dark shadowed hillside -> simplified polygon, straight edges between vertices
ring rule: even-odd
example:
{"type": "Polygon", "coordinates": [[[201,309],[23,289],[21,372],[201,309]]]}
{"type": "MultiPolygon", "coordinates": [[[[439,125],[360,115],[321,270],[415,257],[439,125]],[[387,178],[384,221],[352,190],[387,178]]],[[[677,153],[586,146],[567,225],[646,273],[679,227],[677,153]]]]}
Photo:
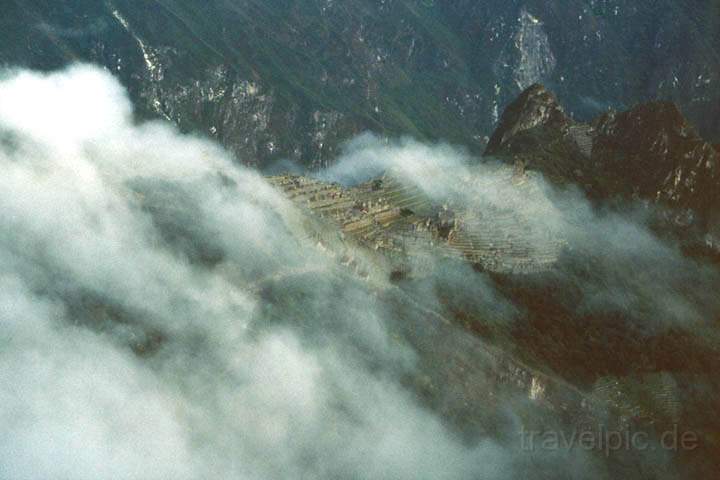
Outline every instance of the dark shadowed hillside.
{"type": "Polygon", "coordinates": [[[711,0],[0,0],[0,426],[0,479],[199,479],[516,480],[597,479],[680,480],[720,476],[720,252],[720,2],[711,0]]]}
{"type": "Polygon", "coordinates": [[[548,178],[560,183],[577,185],[598,202],[611,199],[622,201],[635,200],[657,207],[665,225],[682,232],[685,241],[693,236],[686,233],[694,230],[702,235],[696,239],[707,248],[717,251],[718,216],[720,180],[720,156],[715,147],[703,139],[674,103],[655,101],[636,105],[625,111],[611,110],[586,123],[577,121],[568,116],[555,95],[538,83],[527,89],[506,109],[486,149],[486,153],[525,168],[540,171],[548,178]]]}
{"type": "Polygon", "coordinates": [[[708,139],[720,139],[720,64],[716,1],[631,0],[509,1],[361,0],[350,2],[323,0],[211,0],[201,4],[191,1],[86,0],[64,1],[6,0],[0,25],[0,63],[50,70],[72,61],[98,62],[119,77],[130,91],[135,104],[145,116],[167,118],[189,131],[198,131],[219,139],[245,163],[264,165],[283,158],[307,166],[323,166],[334,159],[338,143],[365,129],[391,135],[406,134],[425,139],[442,139],[481,151],[494,127],[499,113],[521,90],[540,80],[561,95],[569,112],[584,120],[610,107],[625,108],[641,100],[658,98],[675,101],[708,139]]]}

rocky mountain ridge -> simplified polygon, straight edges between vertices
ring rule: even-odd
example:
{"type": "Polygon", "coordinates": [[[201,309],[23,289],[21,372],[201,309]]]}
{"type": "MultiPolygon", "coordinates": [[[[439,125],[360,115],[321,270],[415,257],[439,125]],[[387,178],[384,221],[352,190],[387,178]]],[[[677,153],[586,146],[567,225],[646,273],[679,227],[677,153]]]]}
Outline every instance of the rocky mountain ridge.
{"type": "Polygon", "coordinates": [[[641,100],[662,99],[676,101],[706,137],[719,141],[720,59],[714,46],[720,42],[715,1],[578,0],[559,6],[538,0],[436,2],[412,0],[337,2],[322,0],[177,1],[95,0],[44,2],[33,0],[11,0],[3,11],[0,65],[53,70],[75,61],[99,64],[123,81],[142,116],[167,119],[185,130],[217,138],[244,163],[265,168],[285,159],[295,166],[318,168],[334,162],[340,144],[357,133],[369,130],[387,136],[410,135],[418,139],[447,141],[481,152],[503,108],[531,83],[544,82],[560,95],[575,118],[587,120],[610,107],[621,109],[641,100]]]}
{"type": "Polygon", "coordinates": [[[720,156],[715,148],[701,137],[674,103],[657,101],[639,104],[625,112],[610,110],[588,123],[577,122],[566,114],[555,96],[540,84],[528,88],[506,110],[486,149],[487,154],[540,171],[555,181],[579,184],[592,198],[603,199],[619,198],[658,204],[672,209],[675,224],[687,226],[693,224],[706,228],[716,220],[715,216],[720,202],[717,192],[720,187],[720,156]]]}

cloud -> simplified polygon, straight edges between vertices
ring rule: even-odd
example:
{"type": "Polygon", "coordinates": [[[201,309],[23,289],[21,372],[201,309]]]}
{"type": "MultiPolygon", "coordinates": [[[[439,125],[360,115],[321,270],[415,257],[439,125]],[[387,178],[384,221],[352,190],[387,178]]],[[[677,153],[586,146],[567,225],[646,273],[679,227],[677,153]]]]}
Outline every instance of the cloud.
{"type": "Polygon", "coordinates": [[[392,337],[389,328],[400,323],[376,290],[386,287],[360,280],[315,246],[305,216],[254,172],[236,165],[225,151],[203,139],[181,135],[163,123],[135,123],[126,93],[110,75],[94,67],[76,66],[57,73],[6,72],[0,81],[1,176],[0,181],[0,382],[0,417],[5,433],[0,440],[0,476],[7,478],[381,478],[455,478],[506,472],[507,457],[490,439],[466,445],[399,380],[414,375],[418,354],[408,342],[392,337]]]}
{"type": "MultiPolygon", "coordinates": [[[[591,204],[574,185],[562,188],[549,184],[538,172],[527,172],[522,179],[514,177],[513,169],[490,158],[478,159],[446,144],[422,144],[411,139],[386,140],[367,133],[347,143],[339,162],[317,175],[323,179],[353,186],[389,171],[396,178],[416,188],[438,205],[449,205],[467,220],[467,229],[522,232],[515,240],[538,256],[548,252],[548,242],[563,243],[561,258],[550,274],[558,289],[567,291],[567,306],[577,315],[621,315],[625,320],[641,324],[654,332],[670,327],[695,328],[709,326],[720,307],[720,301],[707,293],[720,283],[717,269],[686,256],[671,240],[661,238],[652,228],[652,218],[657,212],[650,205],[626,204],[621,209],[591,204]]],[[[493,290],[484,288],[487,295],[493,290]]]]}
{"type": "MultiPolygon", "coordinates": [[[[108,73],[90,66],[77,66],[51,74],[11,70],[0,77],[0,358],[0,417],[5,433],[0,439],[0,478],[368,478],[512,478],[541,466],[552,471],[577,473],[592,464],[583,454],[535,456],[521,452],[513,441],[520,415],[552,422],[552,414],[522,398],[507,397],[485,405],[492,379],[485,376],[495,362],[477,337],[447,325],[441,315],[460,309],[478,312],[501,325],[523,315],[522,308],[496,288],[491,278],[460,262],[427,259],[426,274],[399,287],[388,282],[385,267],[360,249],[350,252],[373,270],[365,281],[338,262],[339,252],[352,247],[333,243],[332,237],[255,172],[237,165],[228,153],[205,139],[181,134],[164,123],[136,123],[125,91],[108,73]],[[491,420],[497,431],[465,437],[441,412],[471,402],[473,416],[491,420]],[[418,382],[447,381],[427,399],[418,394],[418,382]],[[473,378],[452,369],[454,361],[472,366],[473,378]],[[316,235],[326,235],[329,252],[317,247],[316,235]]],[[[409,140],[385,142],[364,135],[351,143],[343,159],[323,176],[354,184],[390,170],[424,191],[432,200],[466,206],[470,212],[512,211],[530,226],[529,235],[562,235],[576,251],[586,253],[600,246],[598,281],[579,279],[571,266],[560,272],[585,288],[583,309],[630,308],[635,290],[619,293],[617,283],[631,273],[621,259],[639,256],[648,268],[661,258],[672,260],[658,272],[684,282],[688,262],[636,223],[598,214],[572,194],[556,192],[535,177],[520,195],[499,164],[483,164],[449,146],[420,144],[409,140]],[[595,239],[595,229],[612,232],[608,239],[595,239]],[[592,230],[582,226],[598,220],[592,230]]],[[[665,278],[642,295],[668,295],[659,308],[680,317],[697,310],[697,302],[677,294],[665,278]]],[[[631,288],[650,288],[644,280],[631,288]]]]}

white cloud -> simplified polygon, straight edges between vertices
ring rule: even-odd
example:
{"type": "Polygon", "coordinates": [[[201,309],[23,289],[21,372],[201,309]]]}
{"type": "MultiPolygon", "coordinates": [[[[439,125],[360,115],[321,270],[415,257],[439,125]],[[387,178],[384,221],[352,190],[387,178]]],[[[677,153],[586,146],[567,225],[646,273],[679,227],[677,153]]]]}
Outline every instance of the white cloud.
{"type": "Polygon", "coordinates": [[[394,370],[412,371],[414,361],[410,346],[389,339],[385,319],[387,313],[364,282],[352,278],[310,242],[300,214],[256,173],[237,166],[223,150],[207,141],[180,134],[160,123],[134,124],[126,93],[110,75],[87,65],[55,73],[7,72],[0,81],[0,226],[1,293],[0,300],[0,417],[4,433],[0,442],[0,475],[4,478],[297,478],[301,477],[402,478],[455,478],[484,470],[475,460],[476,450],[458,443],[439,420],[394,381],[394,370]],[[386,373],[372,373],[357,349],[394,362],[386,373]],[[262,300],[273,289],[276,301],[262,300]]]}
{"type": "MultiPolygon", "coordinates": [[[[435,355],[427,364],[444,360],[439,357],[457,347],[438,337],[422,338],[425,351],[417,351],[397,331],[413,330],[416,337],[433,333],[432,323],[382,279],[382,270],[369,283],[359,280],[314,246],[302,214],[256,173],[235,164],[226,152],[208,141],[180,134],[163,123],[135,124],[125,92],[109,74],[86,65],[55,73],[7,72],[0,80],[0,326],[0,478],[251,478],[511,478],[528,458],[488,437],[464,442],[405,385],[423,355],[435,355]]],[[[539,180],[531,201],[514,195],[491,168],[478,170],[470,157],[447,146],[427,146],[408,141],[386,144],[361,136],[329,176],[353,182],[393,168],[437,200],[452,199],[477,207],[511,208],[538,228],[549,223],[573,241],[576,235],[563,204],[539,180]]],[[[444,288],[458,304],[512,318],[519,312],[493,289],[490,280],[466,267],[445,265],[413,287],[418,298],[442,310],[435,296],[444,288]]],[[[643,229],[626,228],[604,245],[613,251],[630,238],[647,242],[648,262],[670,252],[643,229]]],[[[600,283],[597,291],[614,299],[612,289],[600,283]]],[[[581,222],[593,214],[579,208],[581,222]]]]}

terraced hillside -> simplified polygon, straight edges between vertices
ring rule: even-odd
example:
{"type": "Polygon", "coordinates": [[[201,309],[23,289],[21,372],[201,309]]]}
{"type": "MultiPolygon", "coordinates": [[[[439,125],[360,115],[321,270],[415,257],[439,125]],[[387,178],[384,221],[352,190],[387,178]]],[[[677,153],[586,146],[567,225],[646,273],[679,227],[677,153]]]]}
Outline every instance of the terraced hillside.
{"type": "MultiPolygon", "coordinates": [[[[465,434],[502,427],[498,398],[516,397],[515,412],[530,408],[546,415],[543,426],[534,425],[529,415],[525,428],[555,428],[569,433],[577,428],[597,435],[604,431],[643,432],[653,439],[674,428],[697,435],[699,448],[674,453],[675,470],[688,474],[712,470],[717,466],[710,460],[720,448],[714,437],[720,425],[705,419],[705,412],[717,408],[718,385],[712,372],[720,366],[714,326],[703,337],[675,328],[659,334],[641,330],[630,320],[602,313],[582,313],[577,309],[585,294],[577,290],[577,279],[569,280],[568,269],[583,269],[582,275],[593,276],[594,261],[566,255],[566,239],[547,232],[543,242],[536,226],[515,211],[498,209],[489,204],[480,210],[433,202],[427,193],[403,180],[396,172],[390,172],[354,187],[286,173],[268,179],[310,217],[315,226],[318,247],[332,254],[355,275],[373,284],[369,262],[390,262],[396,306],[404,318],[420,315],[421,325],[411,322],[398,327],[422,354],[422,362],[438,362],[426,367],[427,376],[408,379],[432,408],[440,410],[465,434]],[[509,312],[473,308],[453,297],[452,286],[439,286],[438,296],[447,298],[442,311],[426,308],[415,287],[448,266],[466,262],[488,275],[497,291],[512,300],[522,314],[513,322],[508,322],[509,312]],[[450,351],[437,346],[427,338],[440,339],[451,334],[450,351]],[[433,257],[432,271],[422,271],[423,257],[433,257]],[[365,248],[366,256],[357,256],[357,244],[365,248]],[[457,335],[456,325],[472,335],[457,335]]],[[[658,466],[634,451],[611,451],[605,460],[610,475],[636,476],[642,472],[659,474],[658,466]]],[[[495,190],[533,199],[533,172],[501,165],[488,182],[504,184],[495,190]]],[[[493,188],[480,175],[462,189],[493,188]]],[[[533,472],[539,478],[551,477],[550,472],[533,472]]]]}
{"type": "MultiPolygon", "coordinates": [[[[270,177],[270,182],[279,188],[294,202],[337,225],[342,231],[370,249],[382,252],[393,259],[401,259],[409,255],[431,254],[437,256],[464,258],[481,269],[501,273],[524,274],[543,271],[549,268],[557,261],[564,241],[545,231],[543,242],[531,231],[534,227],[524,221],[511,210],[500,210],[490,205],[480,212],[461,204],[436,205],[420,188],[409,184],[390,172],[381,177],[351,188],[302,176],[286,175],[270,177]]],[[[515,187],[506,192],[524,195],[536,184],[527,180],[526,174],[506,167],[499,181],[515,187]]],[[[468,184],[468,188],[492,188],[492,185],[473,186],[468,184]]]]}

